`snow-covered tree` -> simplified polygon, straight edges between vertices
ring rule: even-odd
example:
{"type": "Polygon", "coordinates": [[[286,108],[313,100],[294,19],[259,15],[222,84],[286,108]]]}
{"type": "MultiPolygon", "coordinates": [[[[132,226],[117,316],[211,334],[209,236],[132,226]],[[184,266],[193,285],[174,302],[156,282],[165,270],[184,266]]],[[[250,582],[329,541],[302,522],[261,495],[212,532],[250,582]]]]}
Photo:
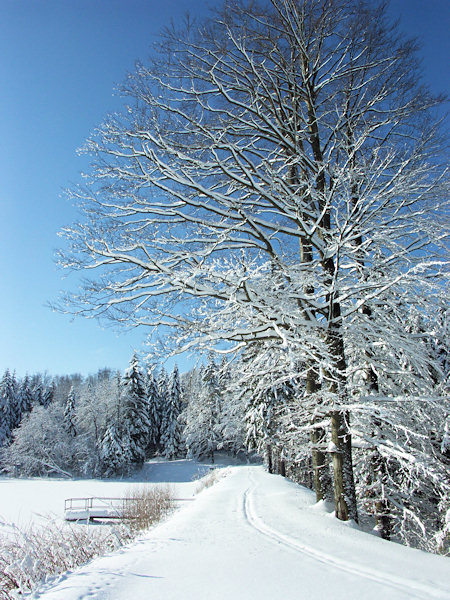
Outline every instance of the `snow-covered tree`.
{"type": "Polygon", "coordinates": [[[137,464],[142,464],[146,457],[147,451],[152,435],[152,426],[149,413],[150,409],[145,382],[139,365],[138,356],[134,354],[127,369],[124,374],[121,381],[123,409],[123,423],[122,432],[126,432],[129,438],[132,461],[137,464]]]}
{"type": "Polygon", "coordinates": [[[33,396],[30,379],[28,375],[26,375],[20,384],[18,392],[19,398],[20,411],[22,416],[27,412],[31,411],[33,404],[33,396]]]}
{"type": "Polygon", "coordinates": [[[163,455],[167,458],[172,459],[181,456],[184,451],[184,446],[182,440],[182,426],[179,417],[182,410],[181,385],[177,364],[173,370],[169,377],[163,413],[162,417],[160,442],[163,455]]]}
{"type": "MultiPolygon", "coordinates": [[[[100,269],[102,279],[88,284],[79,296],[71,299],[76,309],[148,326],[174,327],[178,334],[171,340],[178,350],[224,343],[238,353],[249,345],[274,356],[291,379],[303,380],[308,402],[320,399],[320,420],[311,412],[311,428],[319,433],[320,442],[329,434],[336,513],[340,519],[357,518],[351,427],[351,409],[354,389],[347,342],[364,329],[366,348],[372,349],[383,339],[384,353],[404,362],[403,375],[414,362],[409,335],[398,348],[396,316],[389,308],[409,303],[423,285],[431,296],[438,294],[444,269],[445,172],[437,126],[432,110],[441,102],[422,86],[413,43],[403,39],[387,20],[385,4],[366,0],[274,0],[269,4],[227,2],[204,25],[166,31],[160,56],[148,65],[139,64],[122,89],[132,99],[123,115],[110,115],[85,146],[94,158],[88,186],[71,192],[86,208],[86,221],[66,230],[71,246],[66,265],[100,269]]],[[[376,372],[376,353],[364,351],[365,373],[376,372]]],[[[324,452],[312,441],[316,458],[324,452]]]]}
{"type": "Polygon", "coordinates": [[[116,381],[100,381],[96,378],[88,378],[77,391],[77,400],[75,408],[75,426],[78,434],[76,438],[80,438],[79,443],[83,442],[88,458],[85,465],[86,473],[93,474],[99,473],[101,468],[101,443],[108,425],[117,419],[118,394],[116,381]]]}
{"type": "Polygon", "coordinates": [[[31,385],[33,397],[33,405],[40,404],[38,405],[43,405],[44,387],[43,378],[41,374],[36,374],[31,377],[31,385]]]}
{"type": "Polygon", "coordinates": [[[169,378],[166,369],[163,367],[161,367],[158,373],[157,380],[158,391],[164,405],[164,400],[167,396],[169,383],[169,378]]]}
{"type": "Polygon", "coordinates": [[[217,366],[211,358],[207,365],[201,369],[201,387],[197,396],[190,397],[182,418],[185,424],[183,433],[188,457],[201,458],[210,458],[214,463],[214,453],[219,447],[222,439],[221,432],[221,391],[219,385],[219,375],[217,366]]]}
{"type": "Polygon", "coordinates": [[[3,449],[1,459],[3,469],[15,475],[36,476],[54,474],[68,476],[78,471],[77,466],[78,461],[82,462],[86,458],[81,447],[75,446],[72,439],[67,435],[62,426],[63,416],[63,409],[60,405],[52,404],[47,408],[37,404],[30,413],[26,414],[18,428],[14,431],[11,444],[3,449]]]}
{"type": "Polygon", "coordinates": [[[220,365],[218,375],[219,379],[220,401],[221,406],[219,427],[220,431],[220,438],[218,449],[227,453],[235,456],[241,453],[246,454],[245,437],[245,399],[243,395],[236,393],[233,389],[233,376],[232,365],[228,362],[226,358],[223,358],[220,365]]]}
{"type": "Polygon", "coordinates": [[[64,408],[64,427],[66,431],[71,437],[75,437],[77,434],[75,423],[75,411],[76,397],[75,392],[72,385],[69,391],[66,402],[64,408]]]}
{"type": "Polygon", "coordinates": [[[107,477],[126,474],[129,470],[131,465],[134,461],[134,457],[131,452],[132,444],[128,436],[128,432],[123,430],[119,432],[118,427],[115,423],[111,423],[107,428],[101,443],[101,449],[100,453],[101,461],[101,470],[103,475],[107,477]]]}
{"type": "Polygon", "coordinates": [[[41,403],[45,408],[49,406],[49,404],[53,401],[55,393],[55,385],[53,381],[51,381],[44,387],[42,395],[41,402],[41,403]]]}
{"type": "Polygon", "coordinates": [[[150,453],[154,453],[159,446],[161,418],[162,418],[161,411],[161,403],[158,384],[153,374],[153,369],[148,369],[145,383],[148,408],[149,430],[149,436],[148,445],[150,453]]]}
{"type": "Polygon", "coordinates": [[[17,389],[15,378],[7,368],[0,382],[0,446],[6,443],[9,439],[13,430],[17,426],[20,421],[20,414],[18,414],[17,389]]]}

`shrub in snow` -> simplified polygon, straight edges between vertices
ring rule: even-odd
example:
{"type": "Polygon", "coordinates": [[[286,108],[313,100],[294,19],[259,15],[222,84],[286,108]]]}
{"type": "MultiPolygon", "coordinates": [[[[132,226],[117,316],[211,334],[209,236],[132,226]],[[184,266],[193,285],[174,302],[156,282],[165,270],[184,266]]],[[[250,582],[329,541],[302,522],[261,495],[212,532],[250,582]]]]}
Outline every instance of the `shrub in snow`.
{"type": "Polygon", "coordinates": [[[173,494],[168,486],[162,487],[148,487],[130,490],[126,495],[127,499],[124,505],[122,518],[122,522],[128,527],[131,532],[136,533],[147,529],[156,522],[158,522],[170,512],[173,507],[173,494]]]}

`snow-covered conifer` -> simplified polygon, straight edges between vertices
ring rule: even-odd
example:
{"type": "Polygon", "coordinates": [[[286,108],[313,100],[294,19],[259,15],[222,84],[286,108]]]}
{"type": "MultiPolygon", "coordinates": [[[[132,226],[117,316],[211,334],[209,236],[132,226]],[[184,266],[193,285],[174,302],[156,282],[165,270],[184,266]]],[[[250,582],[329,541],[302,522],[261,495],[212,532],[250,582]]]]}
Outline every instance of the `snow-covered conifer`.
{"type": "Polygon", "coordinates": [[[246,430],[245,437],[246,445],[249,450],[255,450],[262,455],[266,457],[266,461],[268,465],[269,472],[273,472],[273,446],[275,442],[275,434],[277,426],[275,416],[275,408],[278,398],[274,389],[269,389],[261,392],[253,393],[248,393],[247,405],[245,415],[246,430]]]}
{"type": "Polygon", "coordinates": [[[37,374],[32,376],[31,381],[31,386],[33,398],[33,406],[38,404],[43,406],[44,386],[41,374],[37,374]]]}
{"type": "Polygon", "coordinates": [[[65,405],[64,410],[64,427],[67,432],[71,437],[75,437],[77,434],[75,423],[75,409],[76,397],[73,386],[72,386],[69,391],[65,405]]]}
{"type": "Polygon", "coordinates": [[[108,477],[116,475],[122,475],[127,473],[131,465],[134,461],[134,456],[132,453],[132,444],[128,432],[123,430],[119,432],[117,425],[115,423],[111,423],[106,430],[105,434],[101,442],[100,458],[101,460],[101,470],[103,475],[108,477]]]}
{"type": "Polygon", "coordinates": [[[41,400],[41,403],[45,408],[49,406],[49,404],[53,401],[55,393],[55,383],[51,380],[43,389],[41,400]]]}
{"type": "Polygon", "coordinates": [[[218,448],[222,440],[220,419],[221,413],[221,398],[218,368],[211,358],[206,367],[201,369],[201,387],[197,396],[188,399],[188,404],[183,413],[183,420],[185,424],[183,433],[188,456],[198,458],[209,458],[214,462],[214,453],[218,448]]]}
{"type": "Polygon", "coordinates": [[[149,439],[148,444],[150,453],[154,453],[158,447],[160,436],[161,414],[161,405],[159,391],[157,382],[153,374],[153,369],[149,369],[147,373],[146,382],[146,391],[148,408],[149,430],[149,439]]]}
{"type": "Polygon", "coordinates": [[[0,446],[8,441],[14,428],[17,426],[20,421],[20,417],[17,412],[17,392],[14,374],[13,376],[7,368],[0,382],[0,446]]]}
{"type": "Polygon", "coordinates": [[[157,385],[161,403],[162,407],[161,410],[164,414],[164,408],[165,402],[168,392],[169,381],[169,377],[165,368],[161,367],[158,374],[157,379],[157,385]]]}
{"type": "Polygon", "coordinates": [[[182,455],[184,448],[182,440],[182,427],[179,418],[182,409],[181,386],[178,368],[176,364],[169,378],[164,408],[163,419],[161,425],[161,439],[160,441],[163,455],[167,458],[172,459],[182,455]]]}
{"type": "Polygon", "coordinates": [[[33,396],[30,379],[27,374],[22,381],[19,387],[19,399],[21,411],[22,415],[32,410],[33,403],[33,396]]]}
{"type": "Polygon", "coordinates": [[[134,354],[127,369],[124,374],[121,383],[122,389],[123,417],[130,439],[130,445],[132,460],[134,463],[141,464],[145,460],[151,436],[151,425],[149,415],[149,407],[145,383],[139,365],[138,356],[134,354]]]}

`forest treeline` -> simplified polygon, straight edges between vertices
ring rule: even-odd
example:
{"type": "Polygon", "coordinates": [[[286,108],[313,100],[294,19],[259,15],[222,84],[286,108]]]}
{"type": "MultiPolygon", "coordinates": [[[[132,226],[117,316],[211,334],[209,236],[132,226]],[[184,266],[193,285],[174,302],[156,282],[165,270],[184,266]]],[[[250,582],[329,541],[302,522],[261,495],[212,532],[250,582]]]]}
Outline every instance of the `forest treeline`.
{"type": "Polygon", "coordinates": [[[224,397],[220,390],[222,384],[219,367],[213,361],[180,377],[177,365],[170,374],[163,368],[142,369],[135,354],[124,374],[105,368],[90,376],[71,375],[52,377],[40,374],[19,379],[7,369],[0,383],[0,442],[3,447],[1,464],[4,471],[21,476],[65,475],[70,476],[114,476],[126,474],[156,454],[170,459],[185,456],[214,459],[214,451],[222,450],[236,454],[244,450],[243,422],[230,428],[231,420],[223,404],[224,397]]]}

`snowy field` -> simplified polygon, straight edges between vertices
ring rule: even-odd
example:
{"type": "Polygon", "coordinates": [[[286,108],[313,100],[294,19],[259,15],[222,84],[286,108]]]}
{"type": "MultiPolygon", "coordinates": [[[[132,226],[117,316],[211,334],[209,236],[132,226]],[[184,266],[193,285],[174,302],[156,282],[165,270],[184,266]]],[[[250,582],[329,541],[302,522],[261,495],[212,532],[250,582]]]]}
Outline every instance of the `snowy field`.
{"type": "MultiPolygon", "coordinates": [[[[48,583],[32,597],[47,600],[149,600],[156,597],[165,600],[253,600],[329,600],[371,600],[450,599],[450,563],[448,559],[389,543],[336,520],[323,504],[316,505],[310,491],[264,471],[261,466],[233,466],[228,471],[228,475],[184,505],[173,515],[134,543],[113,554],[99,558],[73,572],[48,583]]],[[[1,485],[6,492],[1,501],[4,511],[18,515],[18,508],[10,505],[24,494],[28,502],[23,502],[21,516],[32,507],[31,494],[40,510],[51,507],[61,515],[63,496],[82,493],[111,494],[127,489],[131,482],[72,481],[68,482],[2,480],[1,485]]],[[[189,478],[208,467],[188,461],[178,461],[171,463],[149,463],[142,473],[159,484],[164,479],[172,484],[177,494],[193,495],[197,485],[189,478]]]]}
{"type": "Polygon", "coordinates": [[[74,497],[125,497],[130,489],[151,484],[160,485],[168,484],[172,490],[175,497],[189,498],[193,496],[198,485],[197,479],[203,476],[210,468],[209,464],[185,460],[179,460],[170,462],[154,460],[147,462],[137,474],[130,478],[105,480],[95,479],[80,479],[70,480],[66,479],[42,478],[19,479],[6,477],[0,477],[0,523],[13,523],[22,527],[26,527],[30,524],[42,524],[49,520],[63,521],[64,513],[64,499],[74,497]]]}

